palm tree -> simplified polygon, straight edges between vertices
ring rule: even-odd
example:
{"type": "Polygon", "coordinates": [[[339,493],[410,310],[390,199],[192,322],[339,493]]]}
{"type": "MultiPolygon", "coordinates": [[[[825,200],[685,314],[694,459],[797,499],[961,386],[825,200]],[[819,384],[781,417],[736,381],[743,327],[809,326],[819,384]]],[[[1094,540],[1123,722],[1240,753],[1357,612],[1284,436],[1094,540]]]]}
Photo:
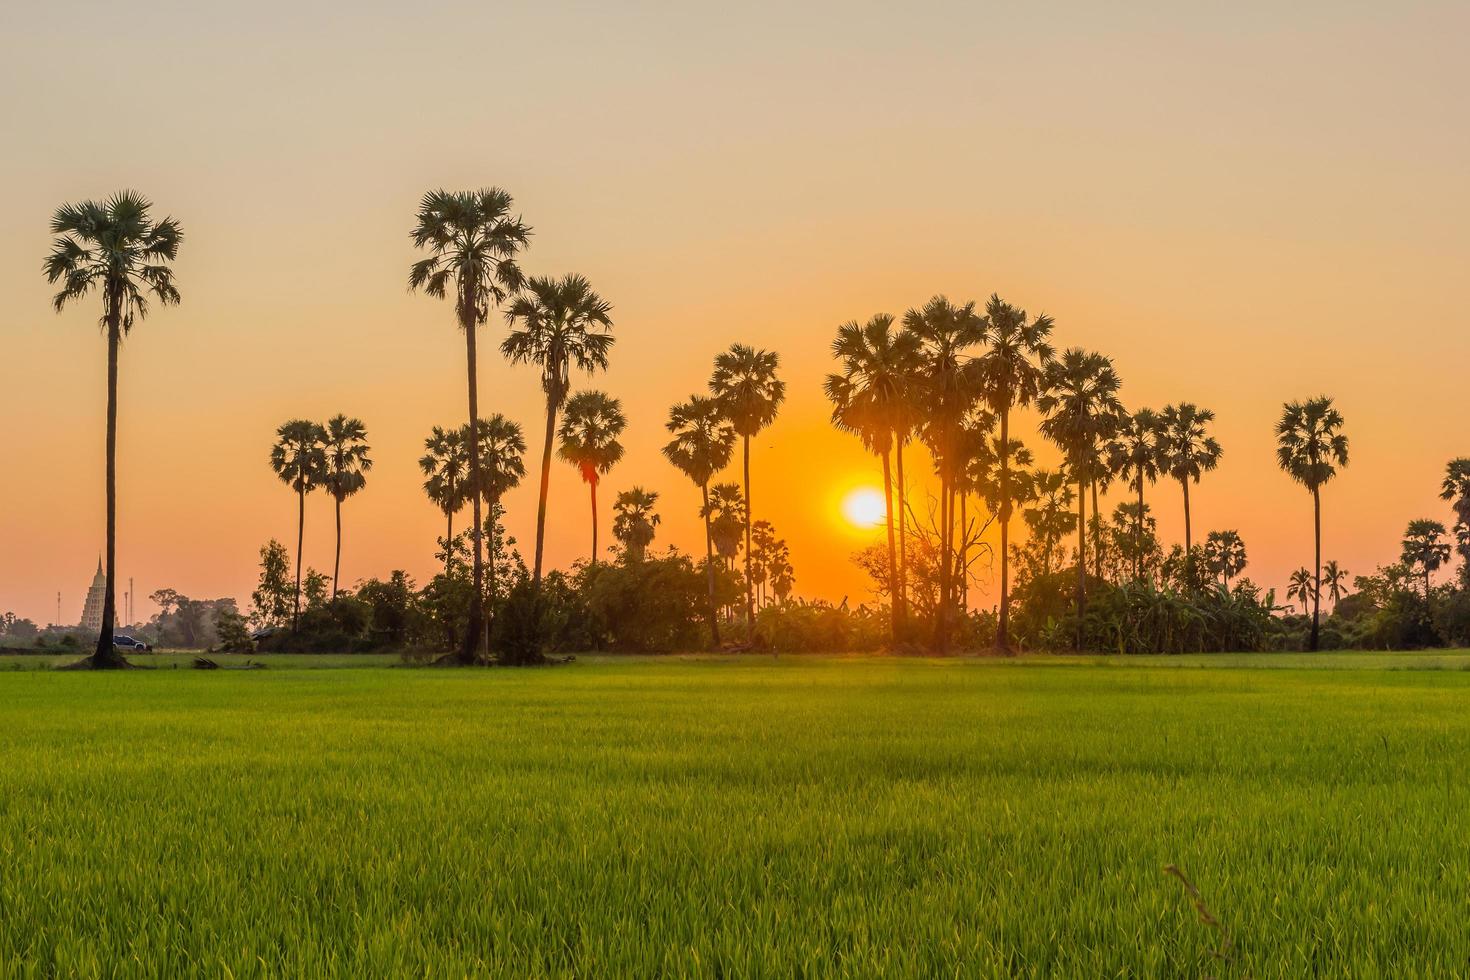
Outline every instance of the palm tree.
{"type": "Polygon", "coordinates": [[[325,441],[325,473],[323,484],[334,499],[335,507],[336,537],[332,597],[337,598],[340,567],[341,539],[341,507],[343,500],[364,488],[366,480],[365,472],[372,467],[364,424],[360,420],[339,414],[327,422],[325,441]]]}
{"type": "Polygon", "coordinates": [[[940,554],[940,600],[936,611],[934,642],[940,653],[948,648],[949,608],[953,602],[954,508],[956,490],[957,446],[962,422],[978,391],[977,377],[969,359],[970,349],[985,342],[986,323],[975,313],[973,302],[957,306],[941,295],[933,297],[922,308],[909,310],[904,317],[904,328],[916,337],[921,349],[915,401],[917,413],[924,418],[923,435],[936,462],[940,478],[939,550],[940,554]]]}
{"type": "Polygon", "coordinates": [[[628,555],[635,561],[642,561],[648,547],[652,542],[661,518],[654,510],[659,494],[636,486],[618,494],[614,504],[615,516],[613,526],[613,534],[624,546],[628,555]]]}
{"type": "Polygon", "coordinates": [[[745,566],[747,642],[754,640],[754,610],[753,583],[750,552],[751,514],[750,446],[752,437],[774,422],[785,395],[785,383],[777,378],[780,357],[774,352],[759,350],[737,343],[715,358],[709,389],[742,442],[745,515],[745,566]]]}
{"type": "Polygon", "coordinates": [[[725,563],[727,570],[731,569],[741,549],[747,522],[747,510],[739,484],[730,482],[717,484],[710,488],[707,501],[701,512],[708,524],[715,548],[725,563]]]}
{"type": "Polygon", "coordinates": [[[666,427],[673,437],[662,449],[666,458],[700,488],[702,496],[701,512],[705,526],[709,606],[708,610],[713,646],[720,646],[714,563],[714,549],[710,518],[710,480],[730,462],[736,436],[732,425],[724,416],[719,402],[713,398],[692,395],[688,401],[672,407],[666,427]]]}
{"type": "Polygon", "coordinates": [[[1308,569],[1303,567],[1298,569],[1291,574],[1286,594],[1288,599],[1293,599],[1301,601],[1304,611],[1309,603],[1315,604],[1320,589],[1314,584],[1313,573],[1308,569]]]}
{"type": "Polygon", "coordinates": [[[539,590],[542,574],[551,453],[557,415],[570,392],[570,373],[573,366],[589,374],[607,368],[609,351],[613,344],[611,306],[592,290],[586,278],[571,274],[559,279],[536,277],[527,282],[526,291],[505,313],[513,329],[501,345],[502,353],[514,364],[533,364],[541,368],[541,382],[546,401],[546,424],[541,466],[533,581],[539,590]]]}
{"type": "Polygon", "coordinates": [[[1323,567],[1323,586],[1333,603],[1334,614],[1338,603],[1346,592],[1347,572],[1339,567],[1339,563],[1335,560],[1328,560],[1323,567]]]}
{"type": "Polygon", "coordinates": [[[1446,464],[1446,473],[1441,490],[1441,498],[1451,502],[1457,516],[1454,531],[1457,550],[1461,558],[1460,577],[1462,588],[1470,588],[1470,458],[1457,458],[1446,464]]]}
{"type": "MultiPolygon", "coordinates": [[[[487,551],[487,590],[489,595],[494,596],[497,590],[497,569],[495,557],[499,549],[496,529],[499,525],[496,515],[504,494],[515,488],[525,476],[524,456],[526,446],[520,425],[497,412],[488,418],[478,420],[479,472],[479,490],[488,515],[484,522],[485,533],[491,537],[487,551]]],[[[468,440],[461,429],[461,443],[468,440]]]]}
{"type": "Polygon", "coordinates": [[[1431,574],[1449,561],[1451,549],[1445,538],[1447,532],[1443,523],[1430,519],[1417,519],[1408,523],[1403,540],[1401,561],[1410,568],[1419,567],[1423,573],[1424,594],[1427,602],[1430,597],[1430,582],[1431,574]]]}
{"type": "Polygon", "coordinates": [[[620,401],[600,391],[582,391],[571,397],[567,403],[559,434],[561,441],[559,453],[562,459],[577,467],[590,490],[592,522],[592,541],[591,564],[597,561],[598,518],[596,500],[596,491],[599,480],[623,457],[624,448],[617,439],[626,426],[626,419],[622,413],[620,401]]]}
{"type": "Polygon", "coordinates": [[[114,650],[116,543],[117,378],[119,347],[134,323],[147,317],[150,297],[165,306],[180,302],[171,266],[182,240],[181,226],[172,216],[154,222],[149,201],[134,191],[122,191],[105,200],[61,205],[54,214],[50,226],[56,238],[42,268],[49,284],[60,284],[52,302],[56,312],[96,291],[102,298],[101,326],[106,332],[108,356],[107,379],[105,488],[106,512],[105,579],[101,627],[93,655],[81,665],[96,668],[127,667],[127,660],[114,650]]]}
{"type": "Polygon", "coordinates": [[[1212,575],[1220,577],[1224,585],[1228,590],[1230,580],[1243,572],[1248,563],[1244,541],[1236,530],[1213,531],[1208,534],[1204,550],[1207,566],[1212,575]]]}
{"type": "Polygon", "coordinates": [[[1078,566],[1077,571],[1077,647],[1081,648],[1086,586],[1086,492],[1088,483],[1102,467],[1099,452],[1100,441],[1110,435],[1123,410],[1117,396],[1121,383],[1108,358],[1100,354],[1070,347],[1047,366],[1044,393],[1038,401],[1038,407],[1045,416],[1041,424],[1041,433],[1061,447],[1077,487],[1078,566]]]}
{"type": "Polygon", "coordinates": [[[891,605],[891,637],[896,643],[905,613],[899,575],[894,516],[894,498],[891,456],[907,411],[908,389],[919,363],[919,345],[915,334],[893,330],[893,316],[880,313],[861,326],[854,320],[840,326],[831,348],[833,356],[842,364],[842,374],[829,374],[823,386],[833,406],[832,421],[838,428],[857,434],[866,448],[882,457],[891,605]]]}
{"type": "Polygon", "coordinates": [[[1142,579],[1142,539],[1145,510],[1144,497],[1144,482],[1154,483],[1160,474],[1162,432],[1159,416],[1150,409],[1142,409],[1123,418],[1107,447],[1107,466],[1111,472],[1122,478],[1137,492],[1136,519],[1134,531],[1134,579],[1142,579]]]}
{"type": "Polygon", "coordinates": [[[1321,487],[1336,475],[1337,469],[1348,464],[1348,440],[1341,430],[1345,421],[1327,396],[1284,404],[1282,416],[1276,427],[1278,464],[1292,479],[1308,488],[1312,492],[1314,512],[1314,554],[1315,582],[1312,595],[1313,609],[1310,650],[1318,650],[1322,564],[1321,559],[1321,487]]]}
{"type": "MultiPolygon", "coordinates": [[[[1050,316],[1040,315],[1028,321],[1025,311],[1012,306],[993,294],[988,303],[985,318],[987,326],[987,349],[974,361],[983,397],[999,419],[999,446],[1010,446],[1009,421],[1011,410],[1032,404],[1042,393],[1046,369],[1055,354],[1047,340],[1054,325],[1050,316]]],[[[1009,582],[1009,524],[1016,501],[1011,478],[1011,460],[1004,452],[1000,458],[999,492],[1001,536],[1001,588],[996,646],[1003,651],[1009,650],[1008,632],[1009,582]]]]}
{"type": "Polygon", "coordinates": [[[1199,483],[1203,472],[1212,470],[1217,466],[1222,454],[1221,446],[1214,438],[1207,435],[1208,425],[1216,419],[1213,411],[1199,408],[1190,403],[1166,406],[1159,418],[1161,433],[1159,444],[1163,469],[1180,482],[1184,497],[1185,555],[1186,567],[1193,561],[1189,488],[1190,482],[1199,483]]]}
{"type": "Polygon", "coordinates": [[[292,629],[296,630],[299,621],[304,533],[304,501],[307,494],[324,485],[327,478],[327,466],[325,450],[326,431],[319,423],[297,418],[282,424],[277,431],[277,441],[271,450],[270,465],[278,477],[298,494],[298,545],[296,557],[296,587],[293,606],[292,629]]]}
{"type": "Polygon", "coordinates": [[[1028,498],[1037,505],[1023,509],[1023,516],[1034,539],[1041,541],[1043,548],[1043,575],[1049,577],[1051,570],[1051,558],[1061,537],[1075,528],[1076,515],[1071,512],[1074,496],[1067,474],[1060,470],[1036,470],[1027,481],[1025,488],[1028,498]]]}
{"type": "MultiPolygon", "coordinates": [[[[447,298],[452,292],[457,321],[466,338],[468,410],[467,434],[470,483],[479,487],[478,408],[476,327],[486,322],[491,309],[503,303],[523,286],[523,275],[515,257],[528,245],[531,229],[512,215],[513,199],[507,192],[493,187],[471,192],[430,191],[422,199],[411,238],[415,246],[430,253],[411,267],[408,283],[411,291],[421,289],[433,298],[447,298]]],[[[484,589],[480,495],[472,494],[473,590],[466,636],[458,658],[462,663],[478,662],[484,627],[483,593],[484,589]]]]}
{"type": "MultiPolygon", "coordinates": [[[[453,542],[453,516],[467,500],[467,485],[468,457],[464,428],[447,430],[435,425],[425,443],[426,454],[418,462],[426,478],[423,485],[427,496],[444,512],[447,521],[446,542],[453,542]]],[[[446,543],[445,558],[445,575],[450,574],[453,557],[453,547],[446,543]]]]}

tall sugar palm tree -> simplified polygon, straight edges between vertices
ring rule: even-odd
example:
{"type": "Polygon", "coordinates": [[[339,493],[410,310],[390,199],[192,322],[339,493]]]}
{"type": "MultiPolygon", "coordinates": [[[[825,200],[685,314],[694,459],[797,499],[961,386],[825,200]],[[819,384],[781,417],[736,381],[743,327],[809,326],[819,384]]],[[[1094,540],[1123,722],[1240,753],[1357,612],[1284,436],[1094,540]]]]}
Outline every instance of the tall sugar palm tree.
{"type": "MultiPolygon", "coordinates": [[[[1043,314],[1028,320],[1026,312],[1003,301],[993,293],[986,310],[986,349],[975,361],[979,384],[985,400],[998,418],[1000,447],[1010,446],[1009,423],[1012,410],[1033,404],[1042,394],[1047,366],[1055,355],[1049,337],[1054,325],[1052,318],[1043,314]]],[[[996,645],[1002,651],[1009,651],[1009,526],[1014,507],[1018,504],[1013,483],[1011,458],[1003,453],[999,460],[999,516],[1001,539],[1001,584],[996,645]]]]}
{"type": "Polygon", "coordinates": [[[986,327],[973,302],[957,305],[941,295],[932,298],[921,308],[911,309],[904,315],[904,328],[918,340],[921,362],[917,377],[916,408],[924,420],[923,435],[939,470],[940,600],[935,614],[934,643],[941,653],[948,649],[950,608],[954,601],[954,535],[957,459],[961,425],[978,392],[977,377],[971,363],[971,351],[986,340],[986,327]]]}
{"type": "Polygon", "coordinates": [[[1123,418],[1107,447],[1107,465],[1111,472],[1122,478],[1137,492],[1136,518],[1134,530],[1134,579],[1142,579],[1142,540],[1145,511],[1144,498],[1144,485],[1157,481],[1160,474],[1162,433],[1159,416],[1150,409],[1142,409],[1123,418]]]}
{"type": "MultiPolygon", "coordinates": [[[[491,537],[487,550],[487,570],[488,592],[492,597],[497,591],[497,569],[495,557],[499,549],[499,542],[495,537],[499,524],[496,514],[504,494],[518,486],[525,475],[524,457],[526,446],[520,425],[497,412],[486,419],[478,419],[479,475],[479,495],[486,506],[485,533],[491,537]]],[[[468,442],[462,430],[461,443],[468,442]]]]}
{"type": "Polygon", "coordinates": [[[1231,579],[1242,573],[1248,564],[1245,543],[1237,531],[1231,530],[1213,531],[1208,534],[1204,548],[1206,565],[1211,574],[1220,578],[1224,586],[1228,589],[1231,579]]]}
{"type": "Polygon", "coordinates": [[[127,667],[127,661],[114,649],[116,545],[117,376],[120,345],[135,323],[147,317],[151,299],[165,306],[180,302],[172,268],[182,239],[182,228],[172,216],[154,221],[149,200],[132,191],[122,191],[103,201],[64,204],[55,211],[49,228],[56,237],[42,268],[48,282],[59,287],[52,300],[56,312],[94,293],[100,294],[102,310],[99,322],[107,338],[107,385],[105,483],[106,532],[105,577],[101,628],[93,655],[81,664],[93,668],[127,667]]]}
{"type": "Polygon", "coordinates": [[[1416,519],[1408,523],[1403,540],[1401,560],[1411,569],[1417,567],[1422,570],[1424,594],[1427,602],[1430,597],[1430,581],[1432,573],[1449,561],[1451,549],[1445,537],[1447,532],[1443,523],[1430,519],[1416,519]]]}
{"type": "Polygon", "coordinates": [[[453,517],[466,503],[468,492],[468,455],[464,428],[448,430],[435,425],[425,443],[425,454],[418,463],[426,478],[423,486],[428,498],[442,510],[446,518],[445,574],[450,574],[453,561],[453,517]]]}
{"type": "Polygon", "coordinates": [[[1220,444],[1208,434],[1209,425],[1216,419],[1213,410],[1201,409],[1190,402],[1166,406],[1159,418],[1161,428],[1160,449],[1163,460],[1163,468],[1180,483],[1183,491],[1185,532],[1185,561],[1187,567],[1193,561],[1189,488],[1190,481],[1198,485],[1203,473],[1212,470],[1218,465],[1222,452],[1220,444]]]}
{"type": "Polygon", "coordinates": [[[655,536],[660,517],[654,510],[659,494],[636,486],[631,489],[619,493],[614,504],[615,516],[613,526],[613,533],[616,539],[623,544],[629,557],[636,561],[642,561],[655,536]]]}
{"type": "Polygon", "coordinates": [[[533,580],[539,590],[542,574],[551,455],[557,416],[570,393],[570,377],[573,366],[589,374],[607,369],[609,352],[613,344],[611,306],[591,288],[589,281],[578,275],[567,275],[562,278],[536,277],[527,282],[525,293],[508,308],[506,316],[513,329],[501,344],[502,353],[513,363],[539,366],[546,403],[546,426],[541,465],[533,580]]]}
{"type": "Polygon", "coordinates": [[[710,480],[730,462],[736,437],[734,429],[716,398],[694,395],[686,402],[672,406],[666,427],[673,437],[662,449],[667,459],[701,489],[702,499],[701,514],[704,520],[707,557],[708,612],[713,646],[720,645],[710,501],[710,480]]]}
{"type": "Polygon", "coordinates": [[[1470,588],[1470,458],[1457,458],[1447,462],[1445,475],[1441,489],[1441,498],[1451,502],[1456,515],[1454,530],[1457,551],[1461,557],[1460,578],[1461,588],[1470,588]]]}
{"type": "Polygon", "coordinates": [[[727,570],[731,570],[742,546],[747,519],[747,512],[740,486],[732,481],[713,485],[701,513],[708,523],[715,548],[725,563],[727,570]]]}
{"type": "Polygon", "coordinates": [[[1313,498],[1314,520],[1314,574],[1312,626],[1309,649],[1318,650],[1322,569],[1321,552],[1321,488],[1336,475],[1337,471],[1348,464],[1348,439],[1342,431],[1344,420],[1329,398],[1324,396],[1284,404],[1282,415],[1276,426],[1278,464],[1291,478],[1309,489],[1313,498]]]}
{"type": "Polygon", "coordinates": [[[1025,485],[1028,502],[1034,502],[1034,506],[1024,508],[1023,517],[1033,538],[1042,544],[1043,575],[1047,577],[1051,574],[1051,559],[1062,536],[1072,531],[1076,523],[1076,515],[1070,511],[1075,497],[1065,470],[1048,470],[1040,469],[1031,474],[1025,485]]]}
{"type": "Polygon", "coordinates": [[[1037,405],[1045,416],[1041,424],[1041,432],[1061,448],[1077,487],[1078,566],[1077,571],[1077,646],[1081,648],[1086,599],[1086,487],[1102,468],[1099,447],[1110,434],[1123,410],[1116,393],[1122,385],[1109,358],[1097,353],[1070,347],[1047,367],[1044,392],[1037,405]]]}
{"type": "Polygon", "coordinates": [[[296,556],[296,585],[293,608],[292,629],[296,630],[299,622],[304,534],[304,503],[306,495],[325,484],[327,477],[327,465],[325,449],[326,431],[320,424],[305,419],[295,419],[282,424],[277,431],[277,441],[271,451],[270,464],[277,476],[298,494],[298,546],[296,556]]]}
{"type": "MultiPolygon", "coordinates": [[[[480,485],[478,436],[477,327],[486,322],[490,312],[520,290],[524,279],[516,257],[527,247],[532,230],[512,213],[513,199],[506,191],[493,187],[469,192],[430,191],[422,199],[411,236],[414,246],[430,253],[411,267],[408,281],[410,290],[420,290],[435,298],[453,297],[457,322],[466,337],[468,411],[468,441],[469,477],[472,485],[480,485]]],[[[472,494],[473,592],[465,639],[457,658],[462,663],[479,662],[484,631],[484,582],[480,495],[472,494]]]]}
{"type": "Polygon", "coordinates": [[[366,484],[366,473],[372,466],[365,426],[360,420],[339,414],[329,420],[325,429],[325,471],[323,486],[334,499],[336,536],[332,594],[333,600],[338,596],[341,548],[341,507],[344,500],[360,491],[366,484]]]}
{"type": "Polygon", "coordinates": [[[855,320],[841,325],[831,347],[832,355],[841,363],[842,373],[828,375],[823,387],[833,406],[831,419],[838,428],[855,433],[869,451],[880,455],[883,472],[891,606],[891,637],[896,643],[904,616],[903,593],[900,588],[894,513],[894,498],[891,456],[907,411],[908,389],[919,365],[919,342],[913,333],[895,330],[893,316],[880,313],[861,326],[855,320]]]}
{"type": "Polygon", "coordinates": [[[623,456],[624,448],[617,438],[626,426],[626,419],[622,412],[620,401],[600,391],[582,391],[572,396],[567,403],[559,432],[560,439],[559,456],[579,469],[582,478],[589,486],[592,522],[592,542],[591,563],[595,564],[598,556],[598,520],[596,492],[599,481],[623,456]]]}
{"type": "Polygon", "coordinates": [[[1347,591],[1348,572],[1340,568],[1339,563],[1335,560],[1330,560],[1324,563],[1322,576],[1323,586],[1332,602],[1334,614],[1338,603],[1347,591]]]}
{"type": "Polygon", "coordinates": [[[751,560],[751,522],[752,518],[750,464],[751,439],[775,420],[785,396],[785,383],[778,378],[779,354],[738,343],[716,356],[709,389],[742,442],[745,526],[745,575],[747,642],[754,640],[754,602],[751,560]]]}

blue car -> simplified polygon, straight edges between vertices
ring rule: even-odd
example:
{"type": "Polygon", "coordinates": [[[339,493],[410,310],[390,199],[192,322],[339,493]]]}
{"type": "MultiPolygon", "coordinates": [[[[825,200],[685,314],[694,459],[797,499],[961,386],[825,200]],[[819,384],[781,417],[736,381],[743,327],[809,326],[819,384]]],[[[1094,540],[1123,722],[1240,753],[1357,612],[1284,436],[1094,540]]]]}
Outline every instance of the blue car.
{"type": "Polygon", "coordinates": [[[113,644],[115,649],[120,651],[140,653],[146,653],[151,651],[151,647],[146,643],[129,636],[120,634],[114,636],[113,644]]]}

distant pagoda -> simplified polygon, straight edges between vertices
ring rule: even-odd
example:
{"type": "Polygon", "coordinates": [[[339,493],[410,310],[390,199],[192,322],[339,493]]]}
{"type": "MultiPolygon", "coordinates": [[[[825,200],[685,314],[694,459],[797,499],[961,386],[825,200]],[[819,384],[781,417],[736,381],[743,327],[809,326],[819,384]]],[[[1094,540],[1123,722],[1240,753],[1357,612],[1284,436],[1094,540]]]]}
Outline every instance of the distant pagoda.
{"type": "Polygon", "coordinates": [[[80,625],[83,629],[94,632],[100,632],[102,624],[104,598],[107,581],[99,556],[98,566],[93,580],[87,594],[81,617],[80,625]]]}

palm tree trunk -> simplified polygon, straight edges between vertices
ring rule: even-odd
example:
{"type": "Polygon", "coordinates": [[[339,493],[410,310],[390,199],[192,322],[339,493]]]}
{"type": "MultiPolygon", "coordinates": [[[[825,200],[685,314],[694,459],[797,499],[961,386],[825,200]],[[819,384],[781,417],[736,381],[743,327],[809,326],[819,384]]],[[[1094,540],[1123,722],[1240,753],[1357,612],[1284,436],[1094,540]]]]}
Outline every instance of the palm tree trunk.
{"type": "Polygon", "coordinates": [[[1135,546],[1134,577],[1135,581],[1141,581],[1141,563],[1142,557],[1141,553],[1144,510],[1144,479],[1140,471],[1137,481],[1137,496],[1138,510],[1135,525],[1135,546]]]}
{"type": "Polygon", "coordinates": [[[300,486],[298,477],[298,546],[296,558],[296,585],[294,597],[292,628],[293,633],[297,631],[299,620],[301,589],[303,548],[304,538],[304,501],[305,491],[304,487],[300,486]]]}
{"type": "Polygon", "coordinates": [[[959,500],[959,533],[957,570],[960,578],[957,594],[959,602],[958,611],[962,616],[968,612],[968,547],[967,492],[962,489],[957,492],[959,500]]]}
{"type": "Polygon", "coordinates": [[[746,594],[747,642],[754,642],[754,605],[751,549],[752,543],[752,529],[753,515],[750,484],[750,436],[746,434],[743,438],[743,467],[745,502],[745,554],[744,558],[746,594]]]}
{"type": "Polygon", "coordinates": [[[1000,414],[1001,476],[1000,485],[1001,507],[1001,576],[996,649],[1001,652],[1009,652],[1008,633],[1009,614],[1008,541],[1009,522],[1011,515],[1011,501],[1009,475],[1008,408],[1003,408],[1000,414]]]}
{"type": "Polygon", "coordinates": [[[108,298],[108,353],[105,484],[106,528],[105,555],[105,579],[102,618],[98,640],[92,659],[92,666],[108,668],[126,666],[128,661],[114,649],[115,599],[116,500],[116,432],[118,353],[120,342],[121,300],[120,290],[110,286],[108,298]]]}
{"type": "Polygon", "coordinates": [[[896,448],[898,520],[898,552],[897,599],[900,623],[907,622],[908,607],[906,545],[906,494],[903,459],[903,446],[906,438],[899,436],[896,448]]]}
{"type": "Polygon", "coordinates": [[[452,531],[453,521],[453,511],[446,508],[447,524],[446,530],[445,561],[445,576],[449,575],[451,569],[452,553],[452,543],[453,535],[452,531]]]}
{"type": "Polygon", "coordinates": [[[598,516],[596,502],[596,490],[597,482],[595,478],[589,482],[592,525],[592,551],[590,564],[596,565],[598,553],[598,516]]]}
{"type": "Polygon", "coordinates": [[[711,526],[709,512],[709,504],[708,481],[701,484],[703,506],[702,514],[704,518],[707,558],[708,612],[713,648],[718,649],[721,643],[719,631],[715,568],[711,526]]]}
{"type": "Polygon", "coordinates": [[[1103,577],[1102,559],[1103,553],[1102,524],[1100,518],[1100,509],[1098,495],[1098,484],[1096,479],[1089,480],[1092,497],[1092,509],[1094,526],[1093,545],[1094,577],[1100,581],[1103,577]]]}
{"type": "Polygon", "coordinates": [[[899,639],[900,625],[900,608],[897,558],[893,509],[893,489],[891,469],[891,450],[885,446],[882,455],[886,516],[886,528],[888,551],[891,642],[896,645],[899,639]]]}
{"type": "Polygon", "coordinates": [[[546,426],[541,467],[537,522],[537,530],[533,580],[538,592],[542,576],[542,571],[547,503],[549,491],[549,476],[556,415],[556,407],[552,398],[548,395],[546,426]]]}
{"type": "Polygon", "coordinates": [[[950,601],[950,581],[952,569],[950,558],[950,482],[946,463],[940,462],[940,511],[937,531],[939,559],[939,595],[935,613],[934,644],[937,652],[941,654],[947,652],[948,638],[948,616],[950,601]]]}
{"type": "Polygon", "coordinates": [[[1076,648],[1081,651],[1083,643],[1083,619],[1085,614],[1086,564],[1086,492],[1085,481],[1079,477],[1078,482],[1078,547],[1076,603],[1077,607],[1076,648]]]}
{"type": "Polygon", "coordinates": [[[338,582],[340,569],[341,541],[342,537],[341,516],[341,499],[334,496],[335,509],[336,543],[335,550],[332,598],[335,602],[339,588],[338,582]]]}
{"type": "Polygon", "coordinates": [[[1320,508],[1320,489],[1313,486],[1314,512],[1314,540],[1315,586],[1313,598],[1313,614],[1310,641],[1310,650],[1314,652],[1318,650],[1319,636],[1321,578],[1321,531],[1320,508]]]}
{"type": "Polygon", "coordinates": [[[1185,564],[1187,584],[1192,590],[1193,578],[1193,563],[1191,525],[1189,489],[1188,477],[1180,479],[1183,490],[1185,533],[1185,564]]]}
{"type": "Polygon", "coordinates": [[[479,451],[476,338],[476,325],[473,311],[477,308],[476,297],[472,295],[466,297],[461,323],[466,335],[469,423],[468,434],[469,456],[469,478],[471,485],[473,560],[473,591],[466,634],[460,653],[461,663],[473,663],[479,660],[484,627],[483,596],[483,544],[481,538],[481,477],[479,451]]]}

